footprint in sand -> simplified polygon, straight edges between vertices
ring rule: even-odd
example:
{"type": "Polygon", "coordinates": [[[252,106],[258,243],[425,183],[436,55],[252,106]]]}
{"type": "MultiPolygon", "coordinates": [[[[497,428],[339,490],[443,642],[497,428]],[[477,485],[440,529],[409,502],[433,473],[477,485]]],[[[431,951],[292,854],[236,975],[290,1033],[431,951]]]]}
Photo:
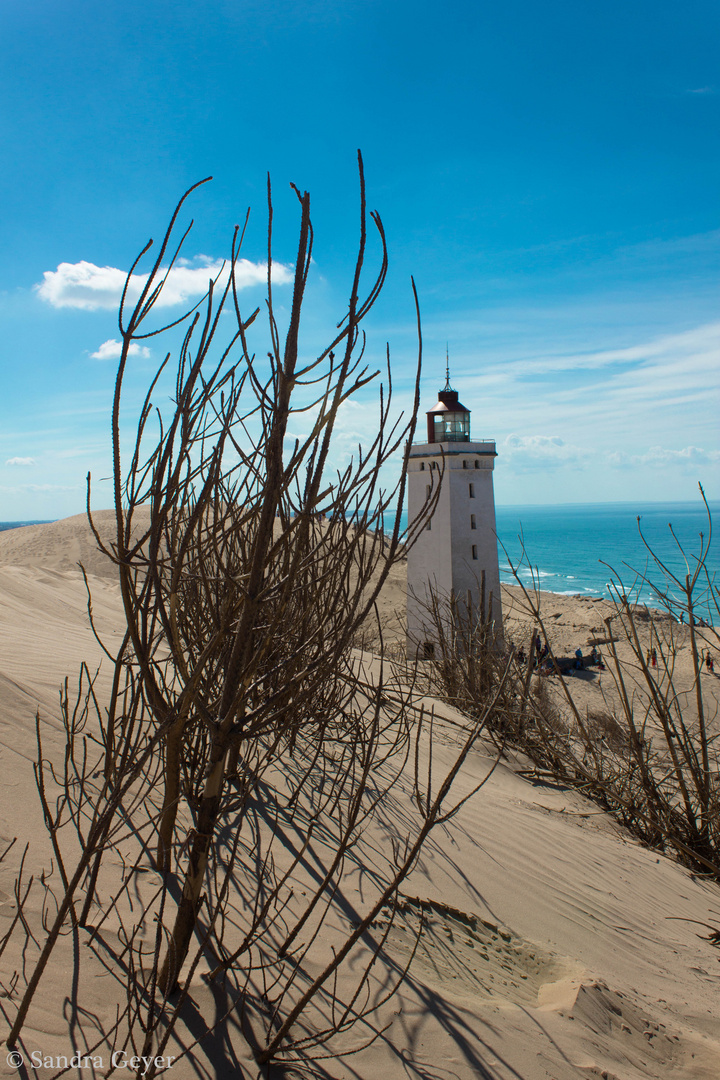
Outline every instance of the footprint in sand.
{"type": "MultiPolygon", "coordinates": [[[[496,998],[522,1005],[536,1006],[541,988],[576,974],[570,963],[524,940],[506,928],[442,904],[406,897],[386,938],[385,949],[403,963],[414,952],[410,973],[427,984],[445,992],[451,987],[454,994],[496,998]]],[[[375,923],[377,930],[386,930],[388,919],[387,914],[375,923]]]]}

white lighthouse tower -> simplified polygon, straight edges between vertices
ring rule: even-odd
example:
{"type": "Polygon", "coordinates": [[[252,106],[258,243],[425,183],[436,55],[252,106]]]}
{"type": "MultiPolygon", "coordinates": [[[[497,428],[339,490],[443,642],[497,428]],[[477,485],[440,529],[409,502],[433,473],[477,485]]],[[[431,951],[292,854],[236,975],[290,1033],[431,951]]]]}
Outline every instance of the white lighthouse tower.
{"type": "Polygon", "coordinates": [[[441,485],[435,512],[408,555],[407,616],[408,652],[421,658],[433,656],[436,632],[429,611],[431,593],[442,602],[455,598],[456,617],[475,620],[488,617],[493,620],[498,634],[502,633],[502,616],[493,486],[493,472],[496,449],[494,440],[470,441],[470,411],[458,401],[458,393],[451,388],[448,365],[446,386],[438,393],[438,402],[427,414],[427,443],[413,444],[410,449],[408,467],[408,504],[410,525],[419,516],[429,496],[441,485]]]}

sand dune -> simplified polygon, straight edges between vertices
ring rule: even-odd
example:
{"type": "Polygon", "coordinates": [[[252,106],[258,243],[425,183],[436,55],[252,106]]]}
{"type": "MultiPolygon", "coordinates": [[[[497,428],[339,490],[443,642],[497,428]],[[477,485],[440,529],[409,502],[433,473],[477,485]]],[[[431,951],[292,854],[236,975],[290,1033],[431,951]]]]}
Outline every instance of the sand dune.
{"type": "MultiPolygon", "coordinates": [[[[631,839],[613,820],[575,792],[522,777],[523,759],[513,755],[501,761],[479,794],[433,837],[404,887],[405,929],[394,927],[385,946],[391,964],[404,965],[422,918],[425,928],[406,983],[381,1012],[377,1026],[392,1025],[371,1047],[348,1059],[320,1062],[307,1075],[343,1080],[422,1078],[429,1080],[571,1080],[588,1077],[622,1080],[716,1080],[720,1073],[720,1036],[716,1021],[720,951],[702,937],[702,924],[720,925],[720,890],[631,839]]],[[[97,626],[112,641],[122,632],[121,604],[111,564],[95,550],[83,515],[61,522],[0,534],[0,775],[2,779],[1,846],[16,836],[20,839],[0,867],[0,939],[13,913],[12,884],[25,841],[32,841],[27,864],[35,874],[48,864],[49,850],[32,776],[37,708],[48,755],[62,751],[57,692],[66,676],[75,682],[82,659],[94,673],[103,656],[90,630],[84,582],[76,564],[81,560],[88,571],[97,626]]],[[[67,1021],[62,1016],[72,958],[71,937],[63,943],[63,962],[44,985],[23,1036],[27,1052],[70,1053],[67,1021]]],[[[556,647],[582,645],[603,625],[601,605],[569,598],[547,597],[556,647]]],[[[121,990],[99,962],[88,969],[82,989],[82,1006],[101,1023],[110,1021],[121,990]]],[[[222,1074],[222,1041],[213,1036],[170,1070],[173,1080],[222,1074]]],[[[438,705],[437,769],[450,760],[462,718],[446,705],[438,705]]],[[[458,790],[460,797],[484,777],[495,761],[491,746],[472,752],[458,790]]],[[[397,567],[384,593],[385,614],[403,606],[403,567],[397,567]]],[[[229,1021],[227,1031],[247,1077],[257,1075],[237,1028],[229,1021]]],[[[576,680],[584,696],[611,694],[609,676],[576,680]]],[[[211,990],[198,979],[192,990],[198,1007],[214,1008],[211,990]]],[[[15,958],[9,948],[1,959],[0,983],[7,989],[15,958]]],[[[517,610],[510,612],[518,636],[529,630],[517,610]]],[[[0,1075],[17,1075],[0,1054],[0,1075]]],[[[97,691],[102,694],[107,672],[101,667],[97,691]]],[[[347,894],[361,906],[361,895],[349,885],[347,894]]],[[[38,1068],[29,1075],[50,1076],[55,1070],[38,1068]]]]}
{"type": "MultiPolygon", "coordinates": [[[[51,523],[34,525],[0,532],[0,565],[9,565],[38,568],[42,570],[61,572],[78,570],[78,564],[82,563],[88,573],[98,577],[115,579],[116,573],[113,564],[98,548],[86,517],[85,513],[51,523]]],[[[104,540],[111,540],[115,521],[114,510],[105,510],[94,513],[93,519],[104,540]]]]}

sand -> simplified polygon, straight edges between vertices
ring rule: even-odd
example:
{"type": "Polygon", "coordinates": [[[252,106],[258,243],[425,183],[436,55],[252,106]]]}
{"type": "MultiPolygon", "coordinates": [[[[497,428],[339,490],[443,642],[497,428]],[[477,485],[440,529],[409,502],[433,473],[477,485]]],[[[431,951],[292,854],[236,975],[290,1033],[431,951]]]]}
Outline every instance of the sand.
{"type": "MultiPolygon", "coordinates": [[[[528,762],[508,754],[475,797],[432,838],[403,889],[407,927],[427,921],[408,979],[376,1019],[378,1028],[391,1025],[371,1047],[350,1058],[316,1063],[302,1075],[367,1080],[414,1077],[430,1080],[573,1080],[579,1076],[614,1080],[715,1080],[720,1074],[720,1031],[716,1020],[720,950],[704,938],[703,924],[720,927],[720,889],[632,839],[612,818],[571,790],[522,776],[528,762]]],[[[111,640],[122,630],[121,603],[112,565],[97,552],[82,515],[60,522],[0,534],[0,774],[2,778],[0,850],[16,835],[19,841],[0,865],[0,939],[14,912],[13,881],[25,843],[30,842],[26,866],[36,875],[51,858],[33,779],[36,709],[47,754],[62,752],[57,694],[66,676],[75,683],[81,661],[98,674],[98,694],[107,691],[107,673],[89,625],[85,584],[76,563],[81,558],[88,571],[97,626],[111,640]]],[[[71,968],[72,942],[68,939],[33,1005],[23,1037],[25,1053],[72,1054],[68,1021],[62,1014],[71,968]]],[[[607,602],[546,595],[542,600],[554,649],[563,656],[603,634],[607,602]]],[[[170,1069],[172,1080],[201,1076],[258,1075],[232,1023],[225,1032],[237,1049],[238,1065],[228,1066],[224,1040],[213,1035],[170,1069]]],[[[81,1005],[101,1023],[112,1017],[118,986],[98,964],[83,975],[81,1005]]],[[[592,671],[572,677],[581,708],[614,701],[611,674],[592,671]]],[[[449,705],[437,704],[436,754],[439,766],[451,759],[462,719],[449,705]]],[[[487,774],[495,759],[490,744],[471,753],[457,791],[462,796],[487,774]]],[[[404,602],[404,567],[395,567],[380,604],[387,622],[404,602]]],[[[503,597],[512,635],[520,642],[531,632],[516,589],[503,597]]],[[[398,965],[410,956],[411,931],[395,928],[388,937],[387,952],[398,965]]],[[[10,948],[0,959],[0,1005],[5,1005],[15,959],[10,948]]],[[[192,990],[199,1009],[212,1009],[211,993],[199,980],[192,990]]],[[[0,1075],[18,1075],[0,1053],[0,1075]]],[[[686,648],[678,659],[689,679],[690,665],[686,648]]],[[[49,1076],[58,1070],[41,1067],[25,1075],[49,1076]]],[[[708,690],[717,698],[717,681],[703,675],[708,690]]],[[[111,514],[99,515],[102,528],[112,528],[111,514]]],[[[68,1075],[93,1076],[89,1068],[68,1075]]]]}

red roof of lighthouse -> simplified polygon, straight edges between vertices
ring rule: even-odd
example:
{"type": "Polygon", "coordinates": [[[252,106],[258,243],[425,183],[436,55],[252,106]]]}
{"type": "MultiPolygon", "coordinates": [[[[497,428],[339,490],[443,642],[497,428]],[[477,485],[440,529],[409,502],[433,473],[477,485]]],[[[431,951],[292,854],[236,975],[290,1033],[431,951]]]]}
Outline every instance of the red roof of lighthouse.
{"type": "Polygon", "coordinates": [[[453,390],[445,389],[438,393],[438,403],[428,411],[428,415],[432,413],[457,412],[463,412],[470,413],[469,409],[459,402],[458,397],[458,392],[453,390]]]}

